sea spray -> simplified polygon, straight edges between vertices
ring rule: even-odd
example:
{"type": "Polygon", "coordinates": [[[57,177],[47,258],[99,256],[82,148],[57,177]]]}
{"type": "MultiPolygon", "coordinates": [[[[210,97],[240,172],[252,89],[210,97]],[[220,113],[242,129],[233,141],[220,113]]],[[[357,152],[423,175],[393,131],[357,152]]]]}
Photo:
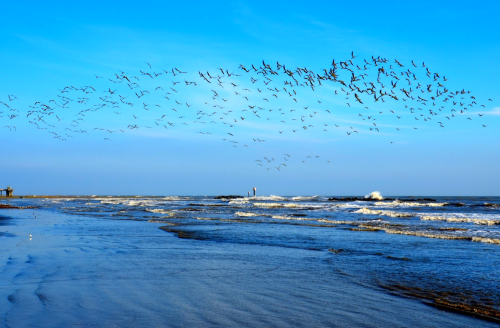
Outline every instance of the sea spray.
{"type": "Polygon", "coordinates": [[[365,196],[365,198],[367,198],[377,200],[383,200],[383,197],[379,191],[375,191],[371,193],[370,194],[365,196]]]}

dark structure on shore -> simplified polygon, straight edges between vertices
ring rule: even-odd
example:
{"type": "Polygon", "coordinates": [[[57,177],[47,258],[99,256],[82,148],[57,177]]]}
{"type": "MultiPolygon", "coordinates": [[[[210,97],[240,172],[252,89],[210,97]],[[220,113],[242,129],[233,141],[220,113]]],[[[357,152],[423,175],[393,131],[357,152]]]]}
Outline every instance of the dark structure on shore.
{"type": "Polygon", "coordinates": [[[3,192],[5,191],[6,193],[6,197],[11,197],[13,194],[14,189],[13,189],[9,186],[5,189],[0,189],[0,197],[3,196],[3,192]]]}

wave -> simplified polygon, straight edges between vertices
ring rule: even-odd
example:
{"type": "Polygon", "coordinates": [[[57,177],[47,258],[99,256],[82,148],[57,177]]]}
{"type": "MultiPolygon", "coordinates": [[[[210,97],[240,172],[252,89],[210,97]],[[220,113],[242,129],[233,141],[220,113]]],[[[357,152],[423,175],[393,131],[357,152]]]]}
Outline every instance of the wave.
{"type": "Polygon", "coordinates": [[[375,202],[374,204],[375,206],[396,207],[438,207],[445,206],[448,204],[446,203],[426,203],[410,202],[398,201],[395,201],[391,202],[375,202]]]}
{"type": "Polygon", "coordinates": [[[287,220],[310,221],[317,221],[317,219],[308,218],[300,217],[294,217],[278,215],[275,215],[270,218],[276,219],[287,220]]]}
{"type": "Polygon", "coordinates": [[[162,199],[162,200],[173,201],[189,200],[191,198],[187,197],[171,196],[167,196],[163,198],[162,199]]]}
{"type": "MultiPolygon", "coordinates": [[[[276,208],[285,207],[285,204],[281,203],[253,203],[254,206],[270,208],[276,208]]],[[[289,205],[293,205],[291,204],[286,204],[289,205]]]]}
{"type": "Polygon", "coordinates": [[[351,221],[340,220],[322,219],[318,219],[317,222],[326,223],[337,224],[354,225],[359,225],[359,222],[351,221]]]}
{"type": "Polygon", "coordinates": [[[242,217],[246,217],[261,216],[267,216],[262,214],[251,212],[241,212],[239,211],[234,213],[234,216],[242,217]]]}
{"type": "Polygon", "coordinates": [[[320,196],[314,195],[316,196],[296,196],[291,198],[291,200],[296,201],[300,201],[317,200],[321,200],[326,198],[320,196]]]}
{"type": "Polygon", "coordinates": [[[166,214],[170,216],[173,216],[175,213],[172,211],[167,210],[163,209],[146,209],[147,212],[155,213],[160,214],[166,214]]]}
{"type": "Polygon", "coordinates": [[[286,198],[279,196],[272,195],[268,196],[258,196],[247,198],[250,200],[254,200],[261,201],[265,200],[266,201],[283,201],[287,200],[286,198]]]}
{"type": "Polygon", "coordinates": [[[474,237],[458,235],[445,234],[433,233],[422,231],[418,231],[404,230],[389,228],[380,228],[380,230],[382,230],[388,233],[392,234],[396,234],[416,236],[431,238],[441,239],[460,240],[472,240],[474,237]]]}
{"type": "Polygon", "coordinates": [[[235,198],[237,199],[233,199],[228,202],[228,204],[244,204],[249,203],[248,199],[244,198],[235,198]]]}
{"type": "Polygon", "coordinates": [[[420,219],[426,221],[444,221],[454,223],[472,223],[480,225],[496,225],[500,224],[500,220],[479,219],[475,218],[457,217],[452,217],[432,216],[421,216],[420,219]]]}
{"type": "Polygon", "coordinates": [[[273,208],[312,208],[310,209],[319,208],[324,208],[327,206],[323,205],[302,204],[292,203],[253,203],[253,205],[258,207],[273,208]]]}
{"type": "Polygon", "coordinates": [[[365,198],[367,198],[377,200],[382,200],[383,198],[380,192],[376,191],[375,191],[371,193],[370,194],[365,196],[365,198]]]}
{"type": "Polygon", "coordinates": [[[116,205],[135,206],[150,206],[156,202],[155,200],[151,199],[143,199],[137,200],[139,199],[123,198],[111,198],[113,199],[105,198],[99,198],[95,200],[100,200],[100,204],[116,205]]]}
{"type": "Polygon", "coordinates": [[[431,238],[437,239],[454,240],[462,240],[485,243],[496,244],[500,245],[500,238],[496,238],[479,236],[471,236],[456,234],[452,234],[453,230],[439,228],[434,230],[435,232],[431,230],[422,231],[408,230],[392,225],[382,224],[384,225],[374,225],[366,223],[362,224],[358,224],[358,228],[365,228],[363,229],[358,229],[361,231],[383,231],[390,234],[395,234],[431,238]],[[451,233],[440,233],[436,231],[448,231],[451,233]]]}
{"type": "Polygon", "coordinates": [[[500,244],[500,239],[498,238],[479,237],[478,237],[472,237],[472,241],[477,242],[489,243],[494,244],[500,244]]]}
{"type": "Polygon", "coordinates": [[[359,204],[353,203],[347,203],[343,204],[335,204],[330,206],[336,207],[340,207],[355,208],[362,208],[362,207],[367,204],[364,204],[362,205],[358,203],[359,204]]]}
{"type": "Polygon", "coordinates": [[[397,212],[381,210],[374,210],[367,208],[362,208],[362,209],[352,212],[355,213],[365,214],[374,215],[382,215],[392,217],[413,217],[417,215],[410,213],[397,212]]]}

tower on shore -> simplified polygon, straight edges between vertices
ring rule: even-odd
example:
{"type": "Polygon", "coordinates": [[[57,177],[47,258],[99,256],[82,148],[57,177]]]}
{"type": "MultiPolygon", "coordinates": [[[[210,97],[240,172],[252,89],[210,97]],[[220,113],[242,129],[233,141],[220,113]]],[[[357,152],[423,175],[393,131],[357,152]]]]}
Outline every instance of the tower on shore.
{"type": "Polygon", "coordinates": [[[0,189],[0,196],[4,196],[3,195],[4,190],[6,193],[6,197],[10,197],[13,196],[13,191],[15,190],[10,187],[12,186],[9,186],[5,189],[0,189]]]}

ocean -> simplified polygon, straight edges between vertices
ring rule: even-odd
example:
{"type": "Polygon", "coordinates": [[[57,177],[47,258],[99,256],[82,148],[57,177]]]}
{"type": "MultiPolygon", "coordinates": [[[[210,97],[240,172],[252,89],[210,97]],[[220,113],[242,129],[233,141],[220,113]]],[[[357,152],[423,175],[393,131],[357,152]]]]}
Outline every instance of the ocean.
{"type": "Polygon", "coordinates": [[[260,327],[391,327],[494,327],[500,322],[500,197],[390,197],[380,200],[315,196],[267,196],[216,199],[212,196],[84,196],[0,199],[0,203],[20,208],[0,209],[0,238],[2,281],[0,288],[0,319],[5,327],[129,326],[204,327],[237,326],[260,327]]]}

